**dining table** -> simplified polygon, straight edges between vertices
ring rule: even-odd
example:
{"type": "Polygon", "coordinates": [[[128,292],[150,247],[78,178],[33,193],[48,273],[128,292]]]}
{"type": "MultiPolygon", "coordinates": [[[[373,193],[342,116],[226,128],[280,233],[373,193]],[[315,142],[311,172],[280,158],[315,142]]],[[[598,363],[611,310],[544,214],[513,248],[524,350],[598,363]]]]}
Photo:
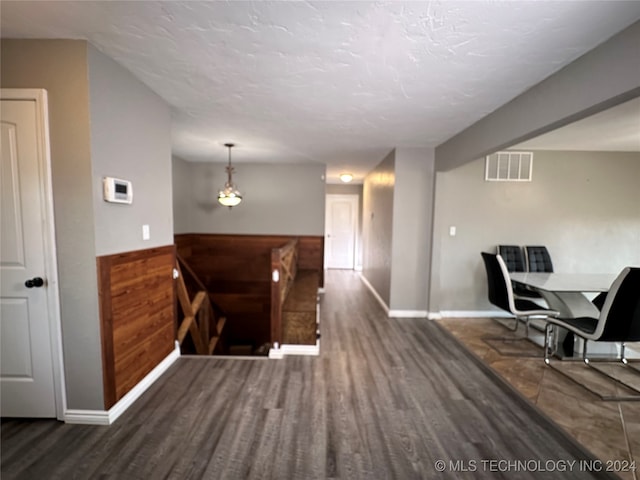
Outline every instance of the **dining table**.
{"type": "MultiPolygon", "coordinates": [[[[599,318],[600,312],[587,295],[594,296],[601,292],[607,292],[618,274],[614,273],[577,273],[533,272],[510,272],[510,280],[538,292],[545,301],[550,309],[558,311],[561,318],[577,318],[584,317],[599,318]]],[[[575,342],[573,335],[568,336],[566,328],[556,327],[557,331],[555,338],[563,345],[564,354],[560,357],[573,357],[582,349],[582,338],[575,342]]],[[[589,347],[594,353],[611,354],[617,352],[618,344],[600,342],[596,348],[589,347]]]]}
{"type": "Polygon", "coordinates": [[[509,274],[511,280],[537,292],[543,297],[551,309],[558,311],[561,317],[569,317],[574,318],[586,316],[599,317],[599,311],[584,293],[594,293],[607,292],[617,276],[617,273],[565,273],[531,272],[513,272],[509,274]]]}

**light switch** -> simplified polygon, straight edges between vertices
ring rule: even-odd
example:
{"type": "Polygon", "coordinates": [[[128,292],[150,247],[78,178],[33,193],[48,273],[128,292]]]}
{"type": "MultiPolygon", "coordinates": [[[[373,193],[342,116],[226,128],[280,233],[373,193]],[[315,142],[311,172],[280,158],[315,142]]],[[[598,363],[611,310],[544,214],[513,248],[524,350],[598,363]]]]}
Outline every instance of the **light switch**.
{"type": "Polygon", "coordinates": [[[449,235],[453,237],[454,236],[456,236],[456,226],[450,226],[449,231],[449,235]]]}
{"type": "Polygon", "coordinates": [[[142,234],[143,240],[149,240],[150,238],[150,229],[148,224],[146,224],[142,226],[142,234]]]}

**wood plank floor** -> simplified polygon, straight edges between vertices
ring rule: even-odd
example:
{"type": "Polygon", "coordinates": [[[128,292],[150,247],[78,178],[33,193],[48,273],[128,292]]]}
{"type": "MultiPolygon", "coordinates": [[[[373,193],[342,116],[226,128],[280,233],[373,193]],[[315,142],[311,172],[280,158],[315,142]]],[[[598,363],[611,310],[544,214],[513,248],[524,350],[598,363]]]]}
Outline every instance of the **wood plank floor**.
{"type": "Polygon", "coordinates": [[[500,478],[608,478],[605,472],[585,472],[575,464],[572,471],[540,472],[561,462],[590,459],[589,455],[488,369],[473,359],[448,332],[436,323],[422,319],[388,319],[356,274],[348,271],[328,271],[321,306],[321,356],[263,360],[182,358],[113,425],[108,427],[68,425],[53,421],[3,420],[1,430],[1,479],[224,479],[247,478],[271,479],[500,478]],[[522,461],[519,468],[502,463],[503,471],[490,471],[500,468],[498,461],[522,461]],[[437,460],[445,461],[443,473],[436,470],[437,460]],[[460,473],[461,467],[475,472],[460,473]]]}
{"type": "MultiPolygon", "coordinates": [[[[633,385],[640,381],[640,364],[633,360],[624,368],[620,362],[610,363],[591,362],[591,367],[580,361],[552,361],[553,367],[546,366],[542,360],[542,347],[523,339],[524,328],[515,333],[506,329],[500,322],[490,318],[447,318],[437,321],[441,326],[449,331],[483,362],[508,382],[533,404],[604,463],[610,462],[621,467],[615,472],[624,480],[640,480],[640,401],[635,393],[597,373],[594,368],[605,368],[610,371],[625,372],[625,380],[633,385]],[[601,397],[590,392],[560,371],[589,385],[601,394],[617,396],[636,396],[636,401],[603,401],[601,397]],[[636,468],[622,468],[625,464],[631,467],[635,462],[636,468]],[[495,339],[512,339],[503,342],[495,339]]],[[[532,329],[532,334],[541,335],[532,329]]],[[[507,325],[513,326],[513,319],[507,325]]]]}

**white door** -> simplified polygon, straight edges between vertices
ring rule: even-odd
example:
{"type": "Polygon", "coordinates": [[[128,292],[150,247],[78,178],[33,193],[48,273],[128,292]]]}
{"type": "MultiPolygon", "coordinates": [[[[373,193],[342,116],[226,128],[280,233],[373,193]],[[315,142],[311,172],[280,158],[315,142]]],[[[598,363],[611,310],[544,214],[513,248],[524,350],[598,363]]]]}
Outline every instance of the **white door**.
{"type": "Polygon", "coordinates": [[[353,269],[355,261],[356,234],[358,213],[358,195],[338,195],[328,194],[326,198],[325,241],[325,264],[326,268],[344,269],[353,269]]]}
{"type": "Polygon", "coordinates": [[[44,174],[42,170],[43,146],[41,139],[42,126],[38,124],[42,117],[36,100],[8,100],[3,89],[1,104],[1,166],[0,181],[1,185],[0,208],[1,217],[0,258],[1,291],[0,304],[0,405],[1,416],[40,417],[56,417],[56,398],[51,340],[46,261],[46,200],[42,187],[44,174]]]}

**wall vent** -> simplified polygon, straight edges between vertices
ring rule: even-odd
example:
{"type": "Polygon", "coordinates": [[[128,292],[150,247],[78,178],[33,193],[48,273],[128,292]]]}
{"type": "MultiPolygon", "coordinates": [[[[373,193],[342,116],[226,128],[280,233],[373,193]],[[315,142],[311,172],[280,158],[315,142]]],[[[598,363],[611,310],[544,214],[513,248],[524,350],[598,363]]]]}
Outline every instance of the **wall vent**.
{"type": "Polygon", "coordinates": [[[530,182],[532,178],[532,174],[533,152],[500,151],[486,156],[485,181],[497,181],[530,182]]]}

